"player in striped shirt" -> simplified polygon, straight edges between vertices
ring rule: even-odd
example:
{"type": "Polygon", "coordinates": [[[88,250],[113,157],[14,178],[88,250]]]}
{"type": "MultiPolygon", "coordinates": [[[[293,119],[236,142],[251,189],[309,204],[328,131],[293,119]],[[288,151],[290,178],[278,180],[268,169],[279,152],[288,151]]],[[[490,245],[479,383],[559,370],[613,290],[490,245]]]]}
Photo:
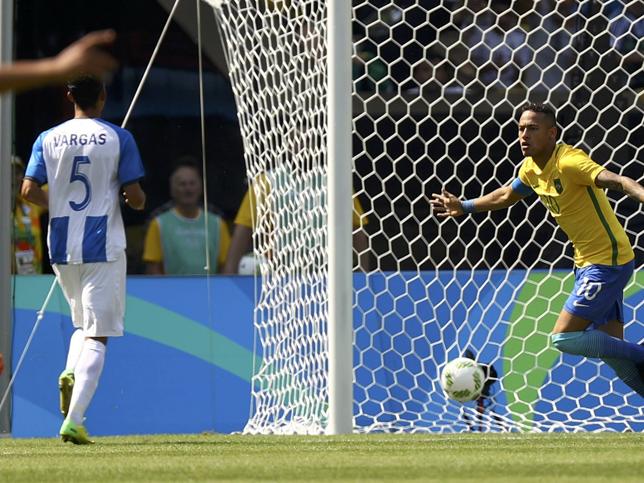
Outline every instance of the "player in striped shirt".
{"type": "Polygon", "coordinates": [[[610,189],[621,191],[638,202],[644,203],[644,188],[634,180],[614,173],[597,164],[585,152],[568,145],[558,143],[555,111],[542,104],[528,104],[523,107],[519,123],[519,141],[525,158],[513,183],[476,199],[462,201],[445,190],[440,194],[434,194],[431,203],[438,217],[445,217],[507,208],[522,199],[536,193],[574,245],[575,285],[556,322],[551,337],[552,344],[562,352],[601,359],[610,366],[623,381],[639,394],[644,396],[644,347],[623,340],[623,291],[634,271],[634,253],[626,233],[617,219],[603,190],[610,189]]]}
{"type": "Polygon", "coordinates": [[[139,183],[144,175],[143,165],[134,139],[128,131],[100,119],[106,100],[106,91],[102,82],[93,77],[84,77],[69,83],[67,97],[74,104],[75,114],[74,118],[42,133],[34,144],[21,191],[24,198],[49,209],[50,216],[48,242],[50,258],[59,283],[69,303],[75,330],[71,338],[66,367],[59,379],[61,394],[61,411],[65,417],[59,433],[63,440],[81,444],[91,443],[83,423],[86,410],[94,394],[103,368],[108,337],[123,336],[126,264],[125,250],[126,242],[119,200],[121,192],[127,204],[135,209],[143,209],[146,197],[139,183]],[[48,183],[48,193],[40,187],[48,183]]]}

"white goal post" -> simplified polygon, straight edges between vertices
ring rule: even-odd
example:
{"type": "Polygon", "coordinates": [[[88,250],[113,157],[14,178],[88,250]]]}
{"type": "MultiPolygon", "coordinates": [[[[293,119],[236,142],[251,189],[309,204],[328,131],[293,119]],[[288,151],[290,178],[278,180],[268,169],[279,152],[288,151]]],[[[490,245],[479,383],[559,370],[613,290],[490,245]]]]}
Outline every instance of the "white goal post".
{"type": "MultiPolygon", "coordinates": [[[[638,180],[642,171],[642,40],[637,28],[639,2],[553,2],[454,0],[209,0],[215,8],[236,100],[249,180],[256,197],[254,245],[261,267],[261,285],[255,313],[257,368],[252,385],[252,411],[245,432],[253,433],[528,431],[643,431],[642,398],[628,388],[600,361],[560,354],[548,344],[548,335],[573,283],[571,246],[541,204],[532,197],[506,211],[440,221],[430,211],[428,197],[445,187],[462,198],[474,198],[512,181],[522,158],[516,142],[518,108],[527,101],[548,103],[557,110],[561,141],[583,148],[597,162],[638,180]],[[494,376],[480,400],[463,404],[446,399],[437,380],[448,360],[464,355],[474,358],[494,376]],[[341,52],[351,52],[352,87],[338,94],[346,67],[341,52]],[[338,331],[333,321],[353,318],[352,333],[338,331]],[[348,260],[349,226],[352,230],[353,264],[348,260]],[[354,201],[352,224],[348,221],[351,187],[354,201]],[[341,27],[351,22],[351,36],[341,27]]],[[[641,237],[643,221],[640,207],[626,197],[608,194],[636,252],[636,273],[625,293],[625,338],[636,343],[644,341],[641,237]]]]}

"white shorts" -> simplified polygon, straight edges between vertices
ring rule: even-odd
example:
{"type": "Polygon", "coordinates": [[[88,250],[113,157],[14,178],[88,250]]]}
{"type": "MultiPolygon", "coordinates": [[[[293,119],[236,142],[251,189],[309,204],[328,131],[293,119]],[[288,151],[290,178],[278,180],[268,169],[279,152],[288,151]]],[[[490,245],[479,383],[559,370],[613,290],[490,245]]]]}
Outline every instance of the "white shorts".
{"type": "Polygon", "coordinates": [[[70,307],[73,325],[77,328],[82,328],[86,337],[109,337],[122,336],[124,329],[126,262],[125,251],[117,260],[112,262],[87,263],[81,264],[54,264],[53,269],[57,276],[58,281],[70,307]]]}

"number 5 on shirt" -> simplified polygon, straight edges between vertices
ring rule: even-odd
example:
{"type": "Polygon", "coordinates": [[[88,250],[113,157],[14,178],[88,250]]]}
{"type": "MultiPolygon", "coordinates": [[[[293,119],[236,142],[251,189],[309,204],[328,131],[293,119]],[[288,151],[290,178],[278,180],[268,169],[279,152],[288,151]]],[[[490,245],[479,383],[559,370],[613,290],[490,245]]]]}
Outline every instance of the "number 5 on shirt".
{"type": "Polygon", "coordinates": [[[79,171],[81,165],[86,164],[90,164],[90,159],[86,156],[74,156],[70,179],[70,184],[77,181],[82,183],[85,187],[86,191],[84,199],[79,204],[74,201],[69,201],[69,204],[72,209],[76,211],[81,211],[87,207],[91,200],[91,185],[89,179],[86,175],[79,171]]]}

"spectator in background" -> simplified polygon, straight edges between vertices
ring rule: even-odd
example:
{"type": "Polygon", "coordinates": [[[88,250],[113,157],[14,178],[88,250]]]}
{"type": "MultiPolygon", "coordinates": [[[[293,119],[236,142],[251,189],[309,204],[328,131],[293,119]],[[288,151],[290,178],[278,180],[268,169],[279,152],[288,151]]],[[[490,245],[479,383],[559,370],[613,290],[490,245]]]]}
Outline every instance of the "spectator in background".
{"type": "MultiPolygon", "coordinates": [[[[270,184],[266,176],[262,176],[257,180],[258,192],[251,186],[247,191],[241,203],[236,216],[230,247],[223,270],[223,274],[237,274],[239,270],[239,265],[242,258],[253,250],[253,233],[255,222],[262,223],[263,231],[270,231],[270,222],[268,213],[258,219],[257,210],[258,197],[267,195],[270,189],[270,184]]],[[[359,267],[364,271],[368,271],[370,267],[369,242],[363,227],[369,222],[358,199],[353,197],[353,247],[358,256],[359,267]]],[[[272,253],[265,253],[260,255],[270,257],[272,253]]]]}
{"type": "Polygon", "coordinates": [[[454,77],[454,68],[445,58],[446,53],[444,48],[440,46],[433,46],[428,53],[429,60],[423,60],[416,64],[413,69],[413,78],[405,87],[404,92],[411,96],[422,95],[423,98],[431,102],[446,94],[462,92],[462,88],[456,81],[454,77]]]}
{"type": "Polygon", "coordinates": [[[25,200],[20,193],[20,189],[25,171],[25,165],[18,156],[12,157],[14,202],[13,232],[12,237],[13,244],[12,273],[20,275],[42,273],[43,250],[40,217],[47,210],[25,200]]]}
{"type": "Polygon", "coordinates": [[[571,78],[572,67],[577,63],[578,54],[573,46],[576,33],[578,29],[579,13],[579,3],[568,0],[557,1],[551,0],[545,0],[534,4],[534,14],[522,19],[522,29],[527,33],[526,42],[520,50],[528,52],[528,62],[522,72],[522,82],[532,91],[545,91],[550,94],[554,91],[560,91],[562,95],[568,95],[575,81],[571,78]]]}
{"type": "Polygon", "coordinates": [[[528,64],[528,51],[522,48],[525,44],[526,33],[519,27],[519,17],[510,7],[509,2],[495,2],[493,7],[476,15],[472,24],[463,25],[462,39],[467,49],[466,55],[473,65],[473,76],[481,87],[495,86],[501,88],[513,87],[520,78],[519,69],[528,64]]]}
{"type": "Polygon", "coordinates": [[[61,84],[81,74],[91,75],[101,77],[113,71],[117,66],[116,60],[106,52],[100,50],[100,48],[111,45],[116,37],[115,31],[110,30],[91,32],[70,45],[54,57],[37,60],[19,61],[9,64],[0,66],[0,93],[13,90],[19,91],[38,87],[50,84],[61,84]]]}
{"type": "Polygon", "coordinates": [[[644,58],[644,51],[638,47],[644,37],[644,4],[641,2],[633,2],[625,6],[623,10],[616,11],[609,21],[610,45],[617,53],[623,57],[622,67],[628,74],[633,76],[630,82],[630,87],[634,89],[639,89],[644,87],[644,73],[642,69],[644,58]]]}
{"type": "Polygon", "coordinates": [[[393,93],[394,87],[387,75],[387,67],[380,57],[377,56],[367,49],[362,49],[362,44],[357,44],[356,49],[356,54],[352,59],[352,73],[356,88],[359,93],[363,92],[374,93],[377,87],[379,94],[393,93]]]}
{"type": "Polygon", "coordinates": [[[434,70],[432,65],[428,60],[424,60],[414,66],[412,72],[413,74],[411,82],[409,82],[404,87],[404,93],[415,96],[421,94],[426,86],[431,83],[434,77],[434,70]]]}
{"type": "MultiPolygon", "coordinates": [[[[638,43],[644,36],[644,5],[640,2],[633,2],[626,6],[623,12],[621,10],[614,13],[610,20],[609,26],[609,30],[611,34],[611,46],[623,54],[637,54],[637,47],[638,43]]],[[[638,57],[641,62],[641,53],[638,57]]]]}
{"type": "MultiPolygon", "coordinates": [[[[206,275],[206,253],[205,218],[202,207],[202,177],[197,163],[190,156],[178,159],[170,177],[170,186],[171,202],[161,208],[162,212],[152,218],[145,237],[143,257],[146,267],[146,273],[154,275],[206,275]]],[[[231,241],[227,226],[221,217],[208,211],[208,246],[210,262],[210,273],[216,273],[223,265],[231,241]]]]}

